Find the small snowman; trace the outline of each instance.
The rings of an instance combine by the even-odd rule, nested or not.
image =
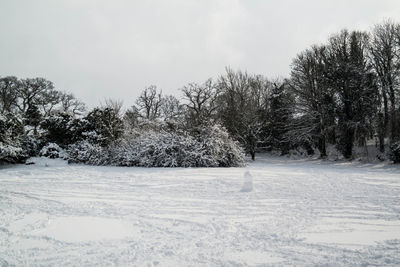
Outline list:
[[[239,191],[242,192],[249,192],[253,191],[253,178],[249,171],[247,170],[244,174],[244,182],[241,190]]]

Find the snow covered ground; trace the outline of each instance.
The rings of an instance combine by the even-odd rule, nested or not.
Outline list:
[[[185,266],[190,265],[217,266],[266,265],[400,265],[400,170],[398,166],[384,164],[334,163],[311,160],[288,160],[284,158],[264,157],[244,168],[220,168],[156,169],[67,165],[61,160],[36,159],[36,165],[0,166],[0,265],[52,265],[59,266],[82,265],[94,265]]]

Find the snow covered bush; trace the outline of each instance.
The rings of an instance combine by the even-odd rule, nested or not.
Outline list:
[[[223,167],[240,166],[244,164],[244,152],[239,143],[232,140],[229,135],[225,128],[219,125],[212,125],[214,126],[205,127],[199,130],[199,133],[196,138],[200,144],[199,151],[201,151],[200,166],[218,167]]]
[[[394,163],[400,163],[400,141],[398,141],[396,142],[390,146],[390,150],[389,154],[391,161],[392,159]]]
[[[22,148],[19,146],[14,145],[1,142],[0,143],[0,162],[2,162],[17,163],[21,161],[25,158]]]
[[[143,134],[132,140],[126,140],[110,148],[110,153],[112,155],[112,164],[115,165],[130,166],[153,167],[186,167],[197,166],[195,151],[195,142],[192,137],[181,134],[166,132],[143,132]]]
[[[92,165],[110,165],[109,157],[106,149],[96,144],[92,144],[86,141],[80,141],[74,144],[69,145],[66,151],[67,155],[66,158],[69,163],[82,163]]]
[[[39,155],[40,156],[51,158],[63,158],[64,156],[64,152],[62,148],[55,143],[49,143],[46,145],[40,150]]]
[[[143,131],[132,137],[126,137],[105,147],[87,142],[79,142],[68,147],[69,161],[95,165],[135,166],[146,167],[225,167],[240,166],[244,164],[244,156],[243,151],[239,145],[231,139],[226,131],[221,126],[214,126],[200,130],[202,131],[193,136],[185,132],[151,131]]]
[[[21,146],[26,156],[31,157],[37,156],[40,150],[40,145],[41,147],[42,140],[36,138],[32,135],[26,135],[22,137],[21,142]]]
[[[225,167],[240,166],[244,164],[244,154],[242,148],[230,138],[226,130],[219,126],[205,127],[193,136],[185,132],[169,132],[165,131],[157,132],[144,132],[136,138],[132,140],[127,140],[114,146],[109,152],[112,157],[112,163],[115,165],[132,166],[153,167]]]
[[[23,134],[23,128],[21,120],[13,114],[0,114],[0,162],[4,162],[15,163],[24,161],[27,157],[27,155],[22,148],[21,143],[22,138]]]

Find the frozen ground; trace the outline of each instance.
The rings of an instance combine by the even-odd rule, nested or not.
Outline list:
[[[244,168],[156,169],[67,165],[58,160],[48,161],[37,159],[36,165],[0,166],[0,265],[52,265],[56,266],[85,265],[194,266],[289,265],[400,265],[400,168],[392,165],[372,165],[352,163],[332,163],[264,157]]]

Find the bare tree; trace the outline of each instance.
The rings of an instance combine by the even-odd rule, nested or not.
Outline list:
[[[123,102],[122,100],[116,100],[109,98],[104,100],[104,103],[101,103],[101,108],[106,109],[104,108],[109,108],[113,110],[120,118],[122,116],[122,112]]]
[[[65,113],[69,113],[74,116],[81,115],[82,115],[86,108],[85,104],[81,101],[75,98],[75,97],[72,93],[68,93],[64,92],[61,95],[61,111]]]
[[[54,86],[52,82],[47,80],[43,78],[29,78],[21,80],[21,84],[18,88],[18,95],[19,99],[18,108],[24,115],[26,111],[34,105],[38,105],[41,99],[45,93],[49,93],[50,91],[54,90]]]
[[[304,142],[315,142],[320,152],[321,157],[327,157],[326,145],[328,133],[328,128],[332,125],[334,120],[333,115],[334,108],[332,104],[334,101],[334,94],[326,84],[324,80],[325,74],[325,70],[326,46],[313,46],[313,47],[299,54],[292,62],[291,78],[289,82],[290,88],[297,95],[296,111],[299,115],[297,119],[293,122],[293,130],[297,133],[292,135],[298,140],[304,140]]]
[[[183,112],[183,106],[180,102],[175,96],[171,95],[167,95],[162,98],[161,113],[165,121],[169,121],[173,120],[176,121],[182,116]]]
[[[46,116],[50,115],[54,108],[61,103],[62,96],[62,92],[52,89],[48,90],[46,90],[41,93],[40,97],[37,98],[36,105],[41,108],[41,113],[45,116]]]
[[[218,89],[220,93],[218,100],[218,116],[228,131],[236,140],[240,141],[254,161],[256,150],[265,138],[264,133],[266,133],[266,122],[269,104],[269,96],[272,85],[266,78],[260,75],[253,76],[241,71],[236,72],[227,67],[226,74],[220,77],[218,83]]]
[[[123,117],[124,124],[126,129],[132,129],[138,125],[139,112],[136,107],[137,106],[132,106],[132,107],[128,109],[125,113]]]
[[[154,120],[158,118],[159,118],[161,110],[160,110],[162,102],[162,97],[161,92],[157,92],[157,87],[153,85],[150,86],[144,89],[139,97],[136,101],[137,109],[139,110],[140,114],[141,117],[150,120]]]
[[[370,58],[378,78],[380,90],[380,97],[383,104],[383,109],[381,117],[383,116],[383,130],[381,130],[379,136],[381,153],[384,151],[384,136],[390,125],[390,143],[393,143],[399,134],[399,127],[396,116],[396,107],[398,100],[400,81],[400,66],[399,62],[400,56],[400,26],[389,20],[382,24],[376,25],[372,32],[372,40],[370,50]]]
[[[214,119],[215,112],[217,108],[216,101],[217,101],[218,93],[216,86],[211,79],[206,80],[203,84],[191,83],[181,89],[183,93],[183,98],[188,102],[184,105],[188,108],[187,121],[193,126],[198,126],[210,120]]]

